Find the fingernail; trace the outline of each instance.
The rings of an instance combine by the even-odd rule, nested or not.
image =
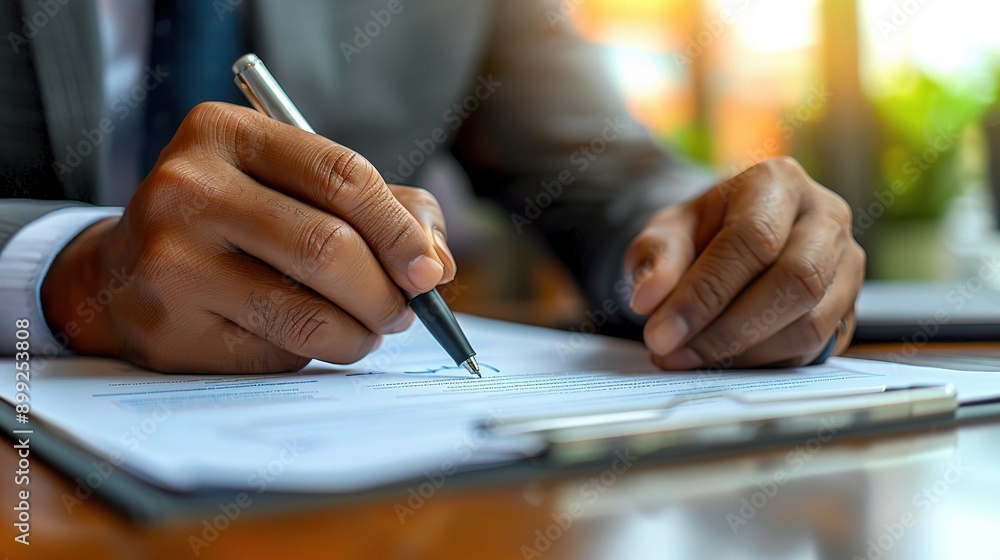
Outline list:
[[[450,282],[450,281],[454,280],[455,274],[455,261],[442,232],[437,229],[433,230],[435,244],[438,250],[439,256],[443,262],[447,262],[451,263],[452,272],[451,277],[445,280]]]
[[[693,350],[685,347],[667,356],[657,359],[657,364],[664,369],[675,370],[685,370],[692,369],[700,365],[702,361],[698,355]]]
[[[688,325],[680,315],[673,314],[659,325],[655,327],[647,340],[647,345],[651,351],[660,356],[666,356],[680,345],[689,331]]]
[[[407,276],[417,290],[429,290],[436,286],[441,279],[444,271],[442,265],[433,259],[425,255],[420,255],[411,262],[408,267]]]

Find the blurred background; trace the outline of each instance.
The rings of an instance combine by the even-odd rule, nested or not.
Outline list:
[[[990,168],[990,158],[1000,166],[1000,2],[990,0],[562,0],[558,16],[570,19],[587,39],[598,44],[631,112],[662,144],[729,177],[763,159],[785,154],[794,155],[816,180],[844,196],[855,211],[854,234],[869,253],[869,279],[952,280],[970,276],[987,256],[1000,254],[996,202],[1000,197],[1000,170]],[[458,258],[463,271],[456,282],[456,308],[504,318],[560,326],[572,326],[584,308],[563,270],[548,257],[509,239],[496,239],[499,258],[477,263],[472,252]]]

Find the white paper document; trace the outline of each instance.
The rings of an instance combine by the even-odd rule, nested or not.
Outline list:
[[[756,396],[855,392],[930,383],[954,383],[963,402],[1000,395],[1000,374],[974,374],[895,364],[837,358],[819,366],[791,369],[680,373],[661,373],[649,362],[646,350],[637,342],[525,326],[460,315],[459,320],[478,354],[483,380],[449,364],[447,356],[419,323],[404,333],[387,336],[380,347],[363,361],[345,367],[315,361],[299,373],[263,375],[170,375],[147,372],[117,361],[93,358],[52,359],[43,369],[34,364],[30,381],[31,417],[97,457],[156,485],[181,492],[220,487],[252,490],[345,492],[422,476],[452,473],[524,458],[542,451],[540,437],[492,438],[482,427],[485,422],[501,423],[520,418],[660,406],[680,395],[726,391]],[[702,411],[733,405],[725,399],[699,399],[688,403]],[[0,386],[0,396],[12,403],[14,384]],[[13,372],[13,362],[6,358],[4,367]]]

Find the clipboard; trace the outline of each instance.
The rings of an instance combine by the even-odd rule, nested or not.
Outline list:
[[[68,441],[42,424],[32,422],[32,453],[73,481],[97,475],[103,482],[93,489],[93,495],[135,522],[151,524],[215,512],[219,502],[233,499],[239,490],[222,490],[185,494],[164,490],[115,467],[102,466],[98,457]],[[1000,400],[953,408],[951,403],[956,403],[954,391],[948,388],[917,388],[932,390],[909,393],[902,399],[892,391],[865,396],[865,401],[880,394],[892,394],[889,401],[868,411],[842,409],[841,413],[854,415],[855,421],[851,431],[865,434],[888,433],[919,428],[950,427],[1000,418]],[[548,454],[535,460],[520,461],[474,471],[458,473],[448,481],[454,489],[517,481],[560,477],[589,471],[591,463],[584,458],[603,459],[600,450],[613,454],[616,445],[629,445],[634,439],[606,437],[579,447],[571,440],[557,441],[555,424],[529,426],[526,422],[509,422],[506,429],[532,428],[552,439]],[[743,435],[754,433],[755,437],[720,437],[716,432],[710,445],[657,445],[650,448],[649,454],[665,461],[714,453],[727,453],[801,439],[808,432],[802,429],[809,421],[785,422],[781,436],[767,428],[765,419],[748,420],[741,428]],[[267,492],[254,497],[255,507],[246,511],[247,515],[272,515],[277,512],[307,508],[340,506],[367,499],[392,499],[403,495],[414,481],[406,480],[369,490],[347,494],[299,494]],[[0,426],[9,439],[12,430],[26,427],[14,422],[13,405],[0,400]],[[708,426],[690,427],[690,436],[707,434]],[[829,406],[845,404],[841,396],[830,397]],[[755,433],[749,430],[753,422],[759,426]],[[943,407],[940,414],[930,413],[938,406]],[[641,411],[623,411],[615,414],[634,414]],[[545,423],[560,419],[544,418]],[[918,405],[906,404],[916,399]],[[662,408],[653,411],[662,415]]]
[[[498,424],[488,424],[483,427],[495,437],[521,437],[532,435],[544,438],[547,458],[555,464],[585,463],[597,460],[623,448],[639,456],[695,453],[717,449],[757,445],[789,439],[816,437],[824,442],[841,433],[866,431],[920,422],[953,422],[959,406],[954,385],[947,384],[846,394],[842,393],[793,398],[757,399],[734,393],[712,393],[675,397],[661,407],[574,416],[525,418]],[[703,414],[678,419],[674,413],[680,406],[711,397],[728,399],[740,405],[722,414]]]

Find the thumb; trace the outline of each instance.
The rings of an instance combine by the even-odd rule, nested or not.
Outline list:
[[[650,314],[665,300],[695,259],[696,253],[695,238],[698,221],[694,212],[688,205],[666,208],[651,219],[644,229],[632,242],[625,255],[625,272],[631,276],[633,287],[630,305],[633,311],[641,315]]]

